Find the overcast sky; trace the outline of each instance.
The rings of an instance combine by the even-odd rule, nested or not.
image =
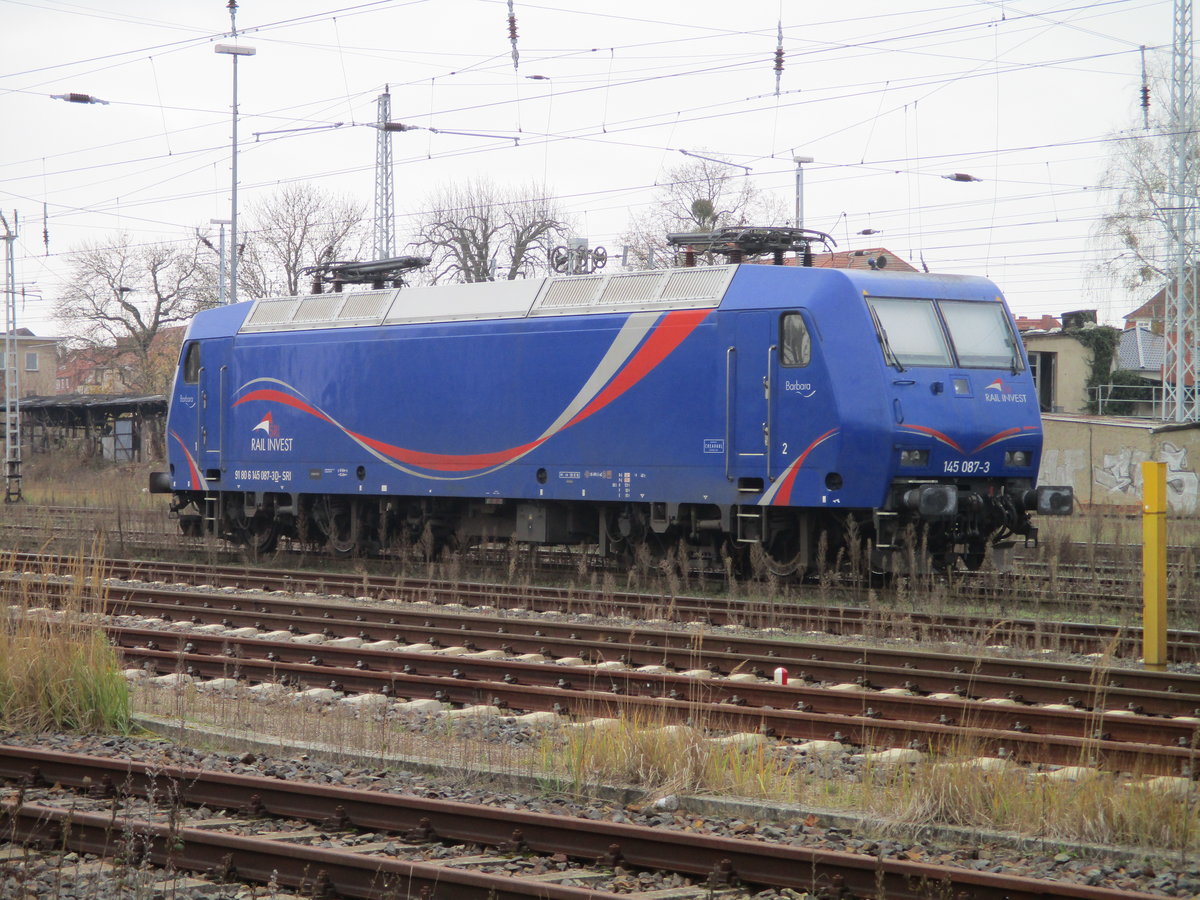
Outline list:
[[[832,233],[842,248],[884,247],[934,271],[988,275],[1001,287],[1017,314],[1034,316],[1093,306],[1112,324],[1147,298],[1127,295],[1096,276],[1104,256],[1090,236],[1105,201],[1095,188],[1115,132],[1140,130],[1141,44],[1153,71],[1170,73],[1171,0],[853,0],[833,5],[774,0],[608,0],[604,4],[516,0],[518,67],[514,69],[506,0],[322,0],[242,0],[236,17],[243,41],[258,53],[239,62],[240,209],[284,183],[308,181],[372,204],[377,96],[390,84],[393,120],[480,137],[416,131],[393,135],[398,234],[402,242],[431,187],[483,174],[503,182],[545,181],[577,220],[580,233],[617,256],[629,213],[653,201],[656,183],[689,152],[724,156],[747,168],[755,186],[793,205],[796,154],[815,158],[805,169],[805,225]],[[225,1],[0,0],[0,210],[20,216],[16,280],[33,286],[17,322],[44,334],[58,332],[48,314],[75,248],[125,232],[134,242],[192,240],[195,228],[229,216],[231,59],[213,51],[231,30]],[[90,93],[108,105],[82,105],[50,99],[61,92]],[[786,60],[776,94],[775,51],[780,21]],[[966,183],[943,178],[958,171],[982,180]],[[43,203],[48,211],[49,248],[43,241]]]

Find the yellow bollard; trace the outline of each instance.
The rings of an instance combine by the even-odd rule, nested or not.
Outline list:
[[[1141,463],[1143,487],[1143,653],[1145,669],[1165,671],[1167,666],[1167,613],[1166,510],[1167,506],[1166,485],[1166,463],[1147,461]]]

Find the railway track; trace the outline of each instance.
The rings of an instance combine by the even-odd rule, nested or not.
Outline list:
[[[130,661],[164,675],[177,671],[207,679],[237,678],[254,682],[282,681],[308,690],[335,686],[339,691],[536,711],[618,716],[634,708],[671,710],[676,721],[695,719],[700,703],[711,726],[752,732],[766,727],[779,736],[861,745],[945,747],[967,733],[988,754],[1069,766],[1083,762],[1180,775],[1191,771],[1200,704],[1200,677],[1037,661],[980,658],[964,669],[962,656],[896,649],[851,648],[734,634],[711,634],[608,623],[560,622],[491,613],[449,613],[430,606],[349,606],[274,596],[169,590],[124,585],[109,599],[111,610],[156,620],[154,628],[112,627],[109,632]],[[784,666],[794,678],[787,688],[762,682]]]
[[[18,792],[0,806],[0,834],[10,842],[121,858],[125,865],[151,864],[202,873],[213,879],[288,886],[318,897],[541,898],[556,900],[615,897],[742,898],[768,887],[807,892],[815,897],[920,898],[943,895],[976,900],[1070,897],[1088,900],[1159,895],[936,863],[925,859],[888,859],[836,850],[799,840],[762,840],[493,807],[431,798],[14,746],[0,745],[0,773]],[[642,872],[679,873],[676,889],[630,890]],[[366,841],[351,841],[356,832],[369,834]]]
[[[276,641],[140,629],[111,630],[127,661],[157,675],[183,674],[221,683],[227,678],[248,684],[281,683],[323,699],[346,692],[408,702],[430,699],[449,706],[491,708],[496,714],[545,712],[585,719],[626,717],[677,724],[691,723],[711,731],[761,732],[798,741],[827,741],[863,749],[911,748],[948,753],[969,745],[980,755],[1022,762],[1069,766],[1087,765],[1155,775],[1191,775],[1197,763],[1196,719],[1096,714],[1083,710],[995,704],[935,693],[927,696],[843,690],[669,674],[656,665],[633,670],[420,652]],[[1200,702],[1200,694],[1192,693],[1184,703]]]
[[[862,595],[834,587],[823,591],[822,602],[806,604],[784,599],[652,595],[586,588],[496,584],[361,573],[320,572],[184,562],[108,559],[94,562],[98,570],[119,581],[109,583],[110,596],[117,599],[133,589],[120,581],[197,584],[220,588],[412,601],[575,614],[600,613],[640,620],[667,619],[671,621],[781,629],[790,633],[816,631],[832,635],[863,635],[911,638],[920,641],[954,641],[974,646],[1002,644],[1026,651],[1049,650],[1136,658],[1141,652],[1138,629],[1120,625],[1054,621],[1017,617],[924,612],[883,606],[839,605]],[[1168,633],[1170,660],[1182,663],[1200,663],[1200,632],[1176,629]],[[31,553],[11,555],[9,566],[36,574],[71,569],[69,557]]]
[[[978,658],[968,666],[958,654],[836,647],[821,643],[708,632],[708,622],[684,631],[578,620],[578,608],[600,608],[599,602],[557,589],[521,589],[519,598],[489,598],[500,603],[556,604],[555,615],[576,613],[574,621],[557,622],[489,608],[472,614],[442,611],[427,598],[448,590],[455,599],[484,597],[480,585],[391,584],[424,604],[368,601],[348,606],[252,592],[177,590],[108,580],[108,611],[182,625],[186,635],[156,628],[114,627],[109,631],[128,659],[160,675],[178,672],[210,679],[236,678],[260,683],[280,680],[309,689],[328,687],[359,693],[526,710],[618,715],[640,705],[682,722],[695,717],[698,706],[711,727],[857,745],[943,749],[966,736],[987,755],[1060,765],[1093,764],[1117,769],[1177,775],[1193,773],[1200,704],[1200,677],[1035,661]],[[760,682],[784,668],[794,679],[785,689]],[[46,581],[37,589],[47,594],[78,589],[70,582]],[[773,628],[797,610],[770,613]],[[153,573],[140,564],[128,564],[142,578]],[[619,596],[616,604],[635,603],[645,598]],[[725,610],[727,623],[748,619]],[[267,577],[240,571],[237,579]]]
[[[1079,550],[1082,561],[1047,559],[1032,551],[1019,558],[1016,572],[955,572],[952,606],[982,608],[1021,618],[1048,615],[1082,617],[1109,622],[1135,622],[1140,614],[1140,568],[1137,555],[1127,547],[1115,546]],[[192,556],[209,563],[214,557],[233,564],[246,559],[246,552],[218,540],[185,539],[173,532],[174,524],[158,511],[123,511],[101,508],[46,507],[34,509],[14,520],[0,523],[0,529],[32,546],[46,547],[48,535],[59,534],[77,539],[103,533],[113,546],[147,555],[164,554],[176,559]],[[1169,587],[1176,619],[1200,625],[1200,596],[1194,583],[1195,558],[1192,547],[1172,547]],[[612,564],[551,549],[537,553],[536,569],[547,578],[577,577],[581,564],[587,573],[613,572]],[[820,590],[846,606],[871,600],[887,604],[896,598],[897,591],[885,589],[872,592],[862,581],[844,577],[833,579]],[[511,551],[503,550],[473,550],[460,556],[463,563],[487,577],[488,568],[505,567]],[[412,567],[413,562],[398,551],[366,563],[380,573],[371,577],[388,580],[387,566]],[[313,557],[311,551],[285,543],[272,559],[301,560]],[[694,574],[688,577],[723,581],[722,573]],[[266,560],[252,560],[255,567]]]
[[[829,741],[846,748],[962,749],[1003,759],[1196,778],[1200,678],[1106,666],[982,657],[1012,635],[1015,647],[1137,653],[1137,644],[1119,630],[977,617],[941,623],[935,615],[901,627],[918,639],[970,642],[951,655],[897,648],[846,647],[795,637],[796,629],[880,635],[899,630],[901,620],[878,609],[832,609],[777,602],[666,597],[560,588],[510,587],[388,576],[96,560],[88,584],[106,596],[110,612],[123,617],[110,632],[129,660],[153,673],[246,684],[286,682],[297,690],[354,695],[389,704],[425,699],[443,708],[496,706],[499,714],[538,712],[584,717],[628,715],[637,709],[666,721],[693,721],[720,731],[767,732],[792,741]],[[607,873],[587,873],[583,858],[520,847],[516,857],[492,849],[463,851],[482,865],[506,866],[512,888],[513,859],[534,860],[554,888],[580,889],[553,879],[557,871],[581,879],[587,893],[560,895],[604,897]],[[69,559],[34,554],[11,558],[26,574],[5,577],[47,595],[80,593],[81,585],[43,575]],[[1021,896],[1026,887],[960,885],[940,875],[921,889],[968,897]],[[686,870],[678,897],[748,897],[737,884],[699,887],[706,872]],[[788,889],[843,889],[863,897],[877,896],[861,872]],[[146,818],[146,860],[156,845],[170,862],[172,825]],[[22,814],[0,823],[0,832],[37,839],[37,826]],[[112,842],[111,813],[106,832],[100,818],[79,828],[95,846]],[[271,857],[249,845],[224,849],[218,860],[244,853],[251,866]],[[1055,882],[1027,896],[1139,896],[1131,893],[1072,894]],[[1198,645],[1197,634],[1173,633],[1176,655]],[[346,896],[382,896],[352,892],[364,869],[350,862]],[[311,891],[318,858],[311,857],[299,890]],[[768,683],[776,667],[790,670],[788,687]],[[482,882],[444,895],[456,897],[493,889]],[[174,589],[148,582],[203,582],[205,588]],[[217,850],[198,850],[198,869],[208,868]],[[32,819],[52,822],[61,813],[35,812]],[[213,828],[201,822],[196,847]],[[327,873],[324,889],[343,891]],[[625,620],[601,620],[600,613],[626,616]],[[278,825],[271,846],[282,847]],[[746,634],[750,624],[768,633]]]

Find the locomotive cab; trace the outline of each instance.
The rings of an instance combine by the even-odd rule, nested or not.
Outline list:
[[[895,569],[896,557],[921,545],[923,556],[945,565],[960,557],[969,569],[981,566],[989,547],[1002,568],[1017,536],[1036,543],[1038,533],[1028,514],[1067,515],[1073,510],[1073,493],[1071,487],[1034,486],[1041,449],[1040,414],[1025,355],[1007,308],[999,297],[979,299],[872,295],[864,292],[892,401],[893,439],[887,495],[874,512],[874,564],[881,569]]]

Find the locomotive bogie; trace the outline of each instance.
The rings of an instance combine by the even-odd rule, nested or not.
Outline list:
[[[1041,417],[1009,311],[989,281],[949,276],[735,265],[716,267],[256,301],[199,314],[185,339],[168,421],[171,471],[152,476],[152,491],[170,490],[184,532],[213,534],[266,552],[284,537],[347,555],[402,543],[434,555],[446,547],[505,543],[586,546],[621,559],[686,551],[719,566],[765,559],[769,572],[811,569],[830,556],[868,553],[876,569],[887,570],[918,541],[940,561],[979,565],[985,554],[1037,536],[1029,516],[1069,513],[1070,490],[1033,486],[1041,451]]]

